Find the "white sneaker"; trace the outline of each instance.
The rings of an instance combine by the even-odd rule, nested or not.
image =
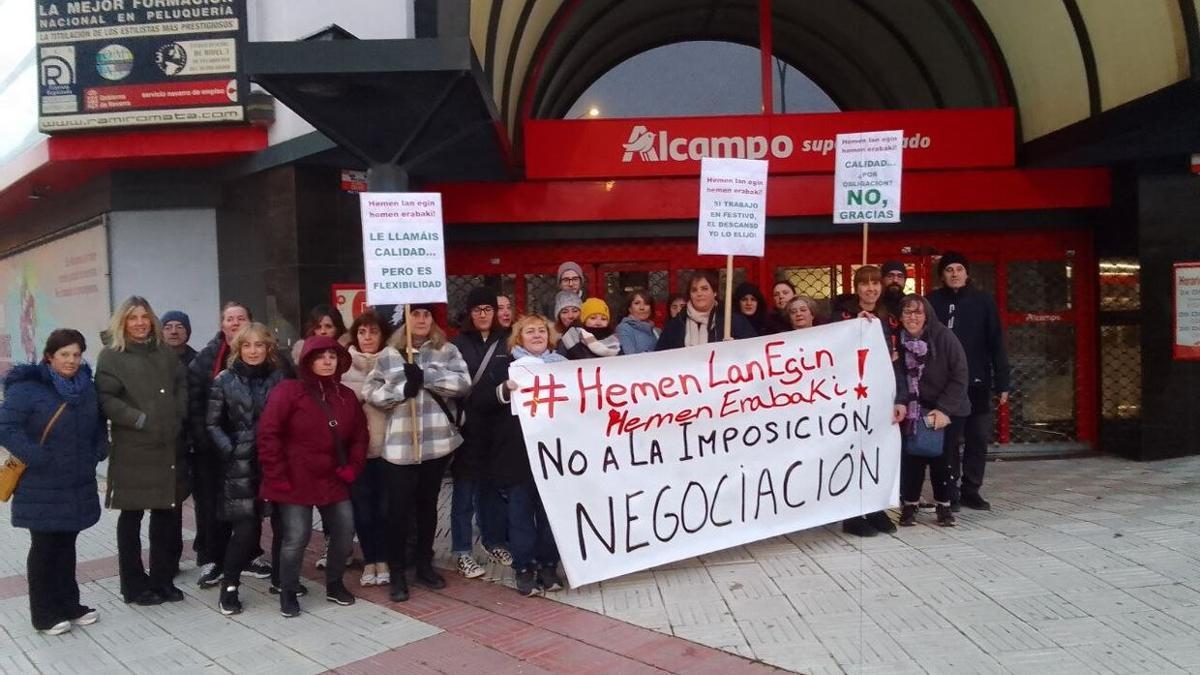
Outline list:
[[[377,583],[376,567],[375,564],[365,564],[360,579],[360,585],[364,587],[372,586]]]
[[[320,557],[316,560],[315,565],[316,569],[320,570],[324,570],[327,566],[329,543],[328,539],[326,539],[323,547],[323,551]]]
[[[376,582],[374,583],[378,586],[389,586],[391,581],[390,569],[386,563],[377,563]]]
[[[497,564],[505,567],[512,566],[513,562],[513,558],[510,551],[502,547],[497,547],[490,550],[489,553],[492,561]]]
[[[472,555],[464,553],[459,555],[457,559],[457,568],[460,574],[466,578],[470,579],[477,578],[485,574],[485,570],[478,563]]]
[[[45,635],[52,635],[50,636],[60,635],[71,630],[72,624],[70,621],[62,621],[47,629],[40,629],[38,632]]]

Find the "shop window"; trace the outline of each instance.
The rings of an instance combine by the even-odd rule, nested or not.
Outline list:
[[[1136,258],[1114,258],[1099,261],[1099,308],[1101,312],[1131,311],[1140,309],[1140,265]]]
[[[779,280],[785,280],[791,283],[798,295],[805,295],[817,301],[822,316],[829,316],[830,302],[838,286],[838,268],[834,266],[822,266],[820,267],[777,267],[775,271],[775,278]],[[763,289],[765,293],[769,293],[768,289]]]
[[[1011,443],[1047,443],[1073,441],[1076,437],[1076,413],[1075,380],[1076,358],[1075,327],[1068,323],[1030,323],[1010,327],[1006,335],[1012,378],[1012,392],[1009,400]]]
[[[1008,311],[1021,313],[1060,312],[1071,309],[1071,265],[1063,261],[1016,261],[1007,264],[1007,295]]]
[[[553,313],[554,298],[558,291],[557,277],[556,273],[534,274],[528,274],[524,275],[525,287],[525,307],[523,311],[526,314],[543,314],[548,315]]]
[[[609,306],[614,324],[626,315],[627,309],[625,299],[628,293],[638,290],[648,293],[656,302],[656,311],[664,315],[669,293],[669,273],[665,270],[626,270],[622,271],[602,271],[603,277],[605,300]]]
[[[467,297],[471,290],[478,286],[484,286],[495,289],[502,294],[508,296],[510,301],[514,298],[516,278],[515,274],[505,274],[501,275],[447,275],[448,321],[453,327],[462,325],[470,308],[466,306]]]
[[[686,269],[677,269],[676,276],[675,292],[681,293],[687,296],[688,290],[688,282],[691,275],[696,270],[691,268]],[[723,301],[725,291],[726,277],[726,269],[723,267],[718,269],[714,269],[710,268],[709,270],[717,274],[719,279],[719,288],[716,289],[719,301]],[[733,271],[733,288],[746,280],[746,272],[745,268],[739,267],[735,267]]]
[[[1100,330],[1100,339],[1102,394],[1101,414],[1104,419],[1112,420],[1139,419],[1142,399],[1140,325],[1101,325]]]

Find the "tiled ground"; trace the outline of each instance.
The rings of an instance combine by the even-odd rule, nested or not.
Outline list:
[[[554,599],[638,625],[797,671],[823,673],[1159,673],[1200,672],[1200,457],[1143,464],[1110,458],[990,463],[987,495],[995,507],[992,512],[963,511],[959,528],[936,528],[930,512],[918,526],[866,540],[843,536],[835,527],[800,532],[558,594]]]
[[[184,603],[153,608],[126,607],[115,595],[114,516],[109,514],[80,540],[80,571],[86,601],[103,609],[102,622],[57,638],[40,637],[29,628],[23,574],[27,534],[8,527],[6,505],[0,508],[0,672],[337,672],[368,673],[498,672],[502,673],[761,672],[768,670],[734,654],[792,670],[815,673],[1200,673],[1200,457],[1144,465],[1108,458],[989,464],[990,513],[963,511],[961,527],[943,530],[928,523],[868,540],[846,538],[833,527],[801,532],[557,594],[553,600],[519,598],[505,587],[512,574],[491,567],[496,584],[457,579],[437,594],[418,590],[409,603],[391,604],[384,589],[354,589],[361,601],[351,609],[328,605],[320,597],[306,600],[304,618],[284,622],[261,581],[246,582],[246,614],[225,619],[215,611],[215,592],[194,589],[195,569],[186,569],[178,583],[190,596]]]

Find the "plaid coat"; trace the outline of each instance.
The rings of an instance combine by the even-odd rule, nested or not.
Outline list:
[[[388,412],[382,457],[393,464],[415,464],[443,457],[455,450],[463,441],[459,429],[451,423],[430,392],[438,394],[453,413],[457,410],[459,398],[464,397],[470,392],[471,384],[467,365],[457,347],[448,342],[436,350],[427,343],[416,352],[415,361],[424,373],[424,385],[415,398],[418,419],[418,448],[414,450],[411,407],[403,396],[406,379],[403,366],[405,359],[401,352],[390,346],[379,354],[375,366],[367,376],[362,389],[363,401]]]

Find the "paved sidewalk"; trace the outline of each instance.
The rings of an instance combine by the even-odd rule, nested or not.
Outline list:
[[[1200,673],[1200,457],[1144,464],[1104,457],[989,464],[986,494],[995,508],[990,512],[962,511],[958,528],[937,528],[932,513],[922,513],[917,527],[901,528],[896,535],[862,539],[844,536],[833,526],[772,539],[558,594],[554,599],[642,626],[792,670],[813,673]]]
[[[963,511],[960,528],[938,529],[929,513],[917,527],[866,540],[846,538],[833,527],[801,532],[542,598],[520,599],[509,588],[511,572],[489,567],[494,582],[466,581],[448,572],[449,588],[435,593],[416,589],[409,603],[388,603],[385,588],[361,589],[350,575],[348,584],[361,601],[348,609],[325,603],[310,554],[305,572],[315,596],[302,601],[306,612],[301,619],[282,620],[264,582],[248,580],[244,585],[245,614],[224,618],[215,610],[216,591],[195,588],[195,569],[186,569],[177,583],[188,595],[186,602],[147,609],[125,606],[116,595],[115,515],[109,513],[80,539],[80,574],[85,602],[103,610],[100,623],[54,638],[37,635],[29,625],[24,569],[28,535],[7,525],[7,505],[0,506],[0,673],[59,672],[515,673],[768,672],[774,667],[810,673],[1200,673],[1200,457],[1145,464],[1107,458],[989,464],[988,493],[994,512]],[[439,562],[450,565],[444,547]]]

